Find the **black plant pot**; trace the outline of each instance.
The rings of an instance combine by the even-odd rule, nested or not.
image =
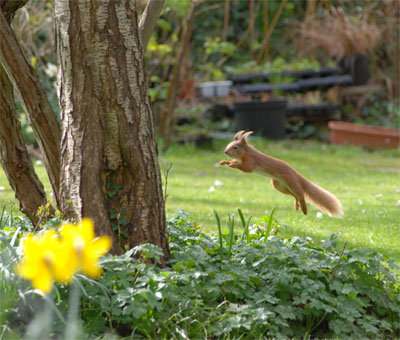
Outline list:
[[[353,79],[353,85],[366,85],[370,77],[369,66],[369,60],[367,56],[363,55],[352,55],[343,57],[340,61],[339,65],[343,70],[345,74],[350,74]]]
[[[258,101],[242,102],[236,102],[233,107],[234,109],[237,128],[239,130],[249,130],[262,135],[268,138],[275,139],[280,139],[284,138],[285,132],[285,123],[287,102],[284,100],[272,100],[265,102]]]

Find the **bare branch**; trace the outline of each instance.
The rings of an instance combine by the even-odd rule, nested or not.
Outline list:
[[[225,0],[225,7],[224,16],[223,27],[221,37],[222,42],[227,40],[227,35],[229,26],[230,16],[230,0]]]
[[[0,161],[3,167],[8,180],[20,204],[21,209],[30,219],[34,225],[38,225],[39,219],[36,214],[40,206],[47,204],[46,194],[43,186],[36,174],[29,154],[26,148],[21,127],[17,117],[15,105],[12,85],[3,67],[0,64],[0,122]],[[53,213],[55,210],[49,207],[49,212]]]
[[[165,101],[164,107],[161,113],[159,130],[164,143],[163,147],[166,149],[169,145],[173,132],[174,116],[174,112],[177,96],[177,91],[181,76],[181,71],[185,53],[189,48],[193,22],[194,18],[195,8],[198,2],[192,2],[185,19],[184,19],[181,38],[177,49],[175,66],[174,65],[170,79],[170,83],[167,92],[167,97]]]
[[[23,53],[14,33],[2,12],[0,10],[0,62],[3,66],[11,80],[15,89],[19,92],[20,97],[34,132],[36,136],[43,155],[45,164],[57,203],[59,202],[60,162],[60,153],[59,148],[61,137],[60,127],[55,114],[41,85],[37,77],[32,68],[27,61]]]
[[[10,23],[15,13],[18,9],[22,7],[26,4],[28,0],[0,0],[0,9],[3,13],[7,21]]]
[[[164,174],[165,181],[164,190],[164,203],[165,205],[167,200],[168,194],[167,196],[168,180],[168,176],[170,171],[172,167],[172,162],[165,171]]]
[[[160,14],[166,0],[149,0],[144,11],[141,19],[139,25],[139,31],[142,43],[143,50],[145,50],[152,34],[154,30],[155,26]]]
[[[36,226],[40,224],[40,220],[37,215],[38,208],[47,204],[46,194],[43,185],[40,181],[35,172],[30,155],[27,150],[23,137],[22,129],[17,117],[12,84],[3,66],[0,63],[0,86],[1,90],[0,95],[0,160],[10,185],[15,193],[15,195],[20,203],[21,210],[29,217],[32,222]],[[0,0],[0,11],[2,11],[8,23],[10,23],[16,11],[23,6],[28,0]],[[55,212],[49,203],[47,212],[51,215]],[[48,217],[43,216],[44,220]]]
[[[263,54],[264,54],[268,47],[268,43],[274,29],[278,21],[287,2],[287,0],[282,0],[278,9],[274,16],[270,26],[267,31],[262,41],[260,50],[256,58],[257,63],[260,63],[262,59]]]

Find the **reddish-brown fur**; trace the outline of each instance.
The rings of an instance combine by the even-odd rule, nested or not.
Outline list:
[[[343,212],[342,207],[339,201],[334,195],[306,179],[302,176],[285,162],[276,158],[267,155],[256,149],[247,142],[247,138],[252,132],[239,131],[235,136],[233,141],[225,148],[225,154],[234,159],[232,161],[222,160],[220,164],[229,166],[240,170],[247,173],[257,172],[271,178],[271,183],[276,190],[295,198],[295,207],[297,211],[299,207],[306,216],[307,210],[306,200],[322,211],[334,217],[343,217]],[[240,164],[237,159],[241,160]]]

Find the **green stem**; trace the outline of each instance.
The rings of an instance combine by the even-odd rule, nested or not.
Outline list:
[[[66,340],[75,339],[77,334],[78,328],[79,305],[80,301],[80,290],[77,284],[73,283],[71,284],[69,298],[68,314],[67,325],[64,339]]]
[[[218,214],[214,209],[214,213],[216,218],[217,224],[219,235],[220,253],[220,257],[222,261],[223,258],[223,248],[222,233],[220,219]]]

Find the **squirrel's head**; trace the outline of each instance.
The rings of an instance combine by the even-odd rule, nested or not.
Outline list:
[[[236,159],[241,158],[244,154],[244,152],[248,146],[247,139],[248,136],[253,133],[252,131],[246,132],[242,130],[242,131],[237,132],[234,137],[234,140],[228,144],[224,151],[225,154],[230,157]]]

